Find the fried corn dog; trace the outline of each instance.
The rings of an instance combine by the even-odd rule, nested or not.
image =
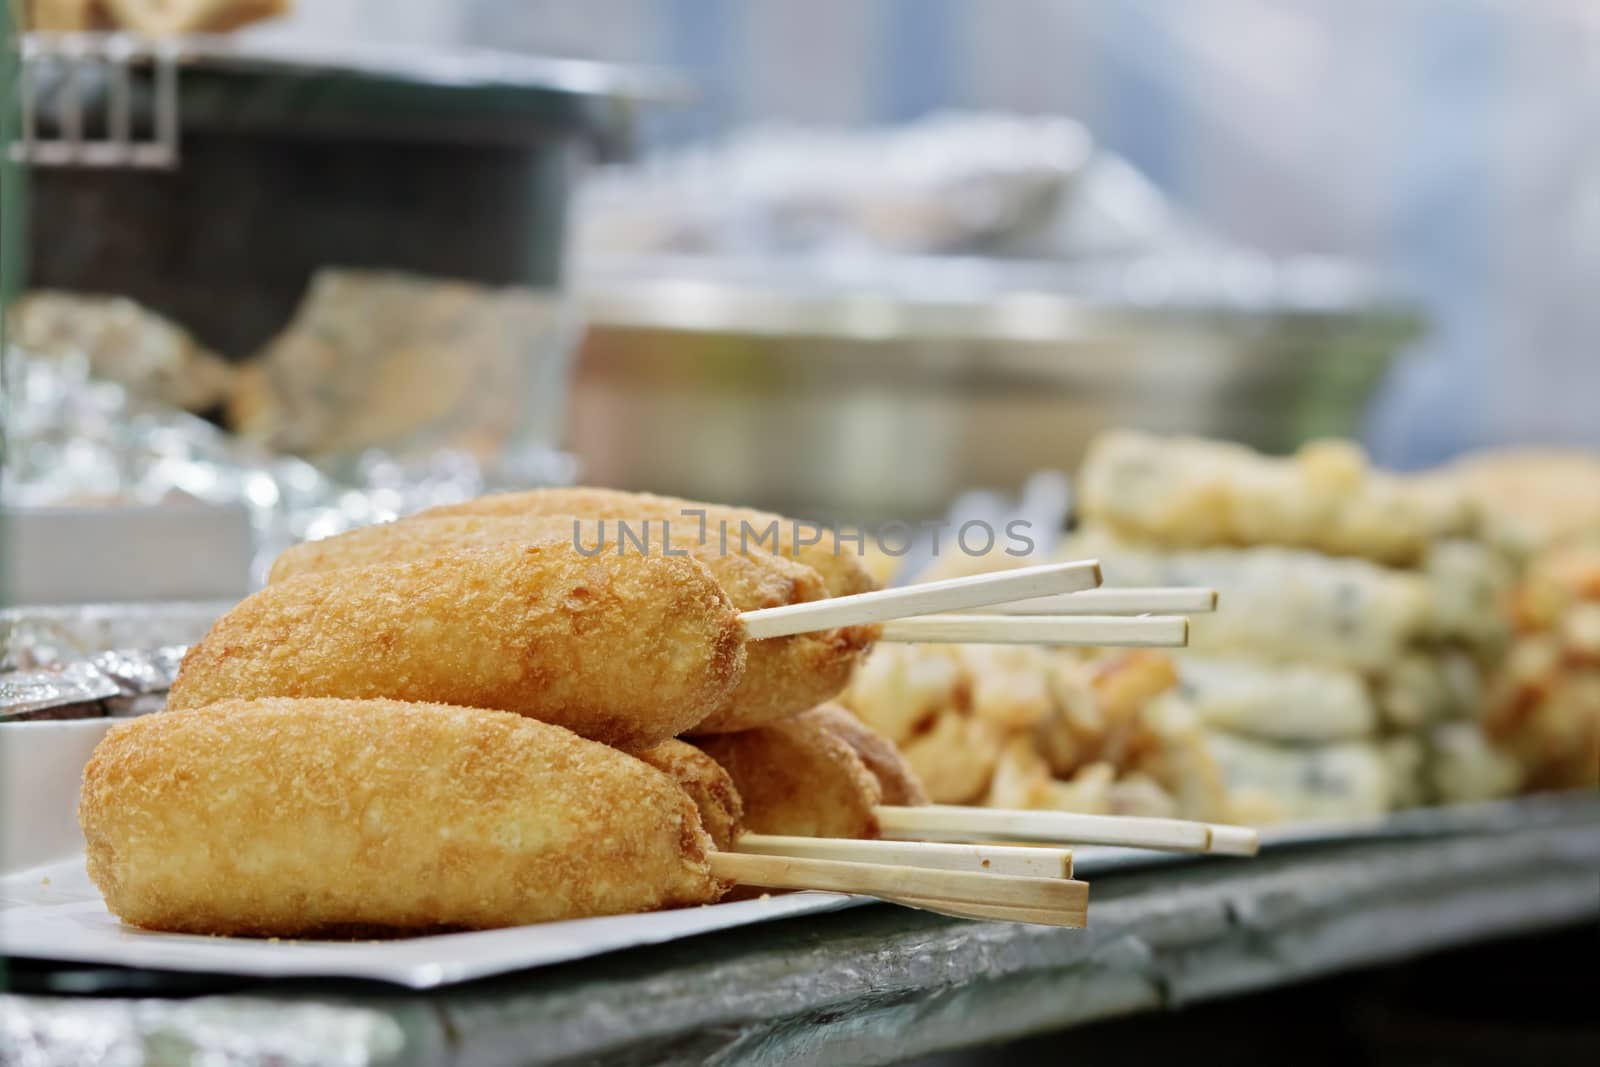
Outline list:
[[[186,655],[167,702],[173,709],[192,708],[231,698],[294,697],[381,698],[497,708],[564,726],[585,737],[630,750],[644,749],[683,732],[726,703],[743,675],[744,633],[730,602],[702,564],[690,559],[654,556],[582,556],[569,544],[502,544],[409,563],[383,564],[304,576],[268,586],[237,605]]]
[[[881,804],[895,806],[920,806],[932,802],[915,770],[890,740],[867,725],[840,704],[823,704],[807,713],[810,719],[821,725],[830,733],[847,742],[880,785]]]
[[[556,727],[504,712],[402,702],[273,699],[224,702],[203,708],[146,715],[112,728],[85,768],[79,818],[87,841],[87,870],[113,913],[137,927],[192,933],[257,936],[357,936],[495,927],[713,902],[728,888],[711,876],[707,857],[712,846],[692,802],[667,776],[629,756]]]
[[[269,584],[304,575],[375,563],[425,560],[444,552],[512,542],[576,544],[584,554],[685,553],[705,564],[737,610],[746,611],[816,600],[828,595],[821,578],[814,569],[789,558],[765,553],[724,553],[714,540],[702,545],[688,528],[654,520],[636,534],[648,540],[642,547],[627,544],[616,526],[601,520],[559,515],[461,514],[408,518],[290,547],[277,558],[268,577]],[[788,716],[836,696],[844,688],[876,632],[876,627],[861,626],[807,633],[749,643],[744,677],[725,702],[695,726],[695,733],[719,733],[752,728]]]
[[[489,495],[457,504],[428,509],[422,516],[459,515],[575,515],[597,519],[663,519],[680,526],[698,542],[703,528],[707,541],[722,548],[722,531],[726,531],[728,550],[766,551],[792,558],[813,568],[821,577],[830,596],[853,595],[877,587],[857,556],[843,551],[825,538],[811,545],[798,541],[794,522],[778,515],[750,509],[700,503],[677,498],[588,487],[542,489]],[[760,540],[770,528],[777,532],[770,540]],[[741,537],[742,528],[752,532]]]
[[[710,756],[688,743],[674,739],[637,753],[635,757],[667,775],[687,794],[698,810],[703,825],[718,851],[731,851],[744,829],[742,800],[728,772]]]
[[[823,706],[757,730],[695,739],[698,746],[726,769],[743,801],[746,827],[756,833],[822,837],[877,838],[880,832],[874,809],[886,801],[885,780],[900,798],[924,796],[914,774],[899,760],[897,770],[882,781],[839,729],[838,715],[849,715],[837,706]]]

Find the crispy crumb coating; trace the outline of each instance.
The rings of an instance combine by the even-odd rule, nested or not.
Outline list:
[[[708,539],[718,543],[719,523],[726,523],[730,550],[738,550],[740,522],[748,523],[754,531],[747,540],[754,551],[763,549],[754,540],[775,521],[777,526],[776,554],[793,558],[813,568],[822,578],[830,596],[850,595],[877,588],[859,556],[846,547],[836,546],[828,535],[815,544],[796,544],[792,519],[752,509],[706,504],[677,498],[588,487],[542,489],[487,495],[467,502],[430,509],[422,515],[466,514],[579,515],[590,518],[629,518],[682,520],[698,540],[701,519],[688,511],[704,511]]]
[[[276,559],[268,579],[271,584],[303,575],[383,562],[412,562],[442,553],[514,541],[577,544],[587,553],[620,544],[623,554],[662,554],[668,534],[673,552],[685,552],[705,564],[737,610],[746,611],[820,599],[828,595],[821,578],[813,568],[786,557],[760,552],[744,555],[723,551],[714,538],[702,546],[694,525],[656,521],[629,526],[634,540],[625,542],[614,521],[563,515],[465,514],[412,517],[290,547]],[[747,643],[745,676],[726,701],[695,727],[700,732],[723,732],[751,728],[801,711],[841,693],[872,640],[877,628],[862,625]]]
[[[840,704],[823,704],[806,713],[830,732],[850,745],[879,783],[882,804],[896,806],[913,806],[930,804],[931,800],[915,771],[889,739],[869,726]]]
[[[729,699],[743,674],[745,641],[736,612],[704,566],[691,558],[582,556],[569,544],[500,544],[407,563],[381,564],[306,575],[266,587],[234,607],[187,655],[169,695],[169,708],[198,707],[228,698],[313,697],[407,700],[501,709],[564,726],[585,737],[631,750],[652,746],[694,725]]]
[[[755,730],[698,738],[694,742],[728,771],[744,804],[746,829],[760,833],[829,837],[874,838],[880,833],[874,810],[882,801],[882,787],[852,746],[828,728],[826,719],[809,711]]]
[[[178,932],[254,936],[362,936],[512,925],[712,902],[724,891],[708,870],[709,839],[689,798],[666,776],[623,753],[546,724],[504,712],[393,701],[230,700],[203,708],[150,714],[113,727],[85,767],[79,817],[86,838],[88,872],[114,914],[136,926]]]
[[[743,807],[741,798],[728,772],[710,756],[688,743],[674,739],[637,753],[637,758],[669,776],[690,798],[698,809],[702,824],[718,850],[731,850],[743,830]]]

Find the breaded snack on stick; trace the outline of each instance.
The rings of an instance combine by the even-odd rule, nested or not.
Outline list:
[[[804,713],[759,729],[696,739],[696,744],[728,771],[744,804],[746,829],[756,833],[820,837],[877,838],[880,832],[874,810],[882,801],[882,787],[849,744],[829,731],[816,718]]]
[[[816,600],[828,596],[820,576],[810,567],[780,555],[723,552],[714,539],[702,545],[690,525],[653,520],[630,523],[626,537],[615,522],[561,515],[459,515],[408,518],[290,547],[276,559],[268,579],[270,584],[305,574],[383,562],[407,562],[432,558],[440,553],[509,542],[565,542],[594,555],[685,553],[705,564],[737,610],[746,611]],[[696,725],[696,732],[719,733],[752,728],[796,713],[838,695],[873,638],[877,627],[858,626],[807,633],[749,643],[744,677],[727,701]]]
[[[636,758],[669,776],[689,797],[699,811],[702,824],[718,851],[731,851],[744,829],[742,800],[728,772],[710,756],[688,743],[674,739],[637,753]]]
[[[915,806],[928,804],[932,802],[918,776],[906,759],[888,738],[874,730],[841,705],[825,704],[808,711],[807,717],[821,725],[830,733],[849,744],[879,784],[882,804],[894,806]]]
[[[553,726],[503,712],[391,701],[249,700],[142,716],[110,730],[85,768],[79,816],[87,842],[87,870],[114,914],[137,927],[192,933],[258,936],[346,936],[494,927],[714,902],[727,888],[711,876],[707,857],[712,847],[691,801],[669,778],[630,756]]]
[[[598,488],[576,487],[543,489],[490,495],[458,504],[434,508],[420,514],[427,516],[454,514],[501,515],[576,515],[598,519],[665,519],[673,524],[675,538],[679,527],[698,542],[704,525],[706,540],[721,549],[724,530],[729,551],[766,551],[798,560],[817,571],[831,596],[853,595],[877,587],[852,547],[835,544],[830,536],[823,535],[816,544],[798,544],[794,520],[757,510],[707,504],[676,498]],[[752,532],[741,538],[741,523]]]
[[[704,566],[691,559],[655,556],[582,556],[569,544],[505,544],[408,563],[375,565],[301,577],[269,586],[236,605],[186,656],[167,701],[172,709],[198,707],[228,698],[313,697],[408,700],[501,709],[564,726],[583,736],[632,751],[653,746],[693,726],[728,700],[743,674],[745,640],[736,612]]]
[[[880,833],[874,809],[887,802],[924,803],[925,795],[914,773],[888,742],[835,705],[825,705],[761,729],[697,739],[695,743],[727,770],[744,803],[746,827],[756,833],[824,837],[876,838]],[[872,751],[871,764],[858,751],[857,744]]]

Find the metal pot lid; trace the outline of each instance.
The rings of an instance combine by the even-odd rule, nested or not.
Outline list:
[[[284,41],[240,35],[185,35],[163,42],[187,69],[309,78],[352,76],[445,89],[547,92],[633,101],[677,101],[688,97],[687,82],[664,70],[478,49],[442,50],[415,46],[349,42]]]
[[[640,104],[687,99],[687,82],[665,71],[477,49],[440,50],[414,46],[290,41],[232,35],[182,35],[155,39],[116,33],[26,34],[21,41],[30,98],[44,103],[73,92],[82,109],[91,113],[112,94],[121,93],[138,126],[142,115],[172,113],[184,133],[201,132],[523,144],[547,132],[584,133],[602,141],[624,138],[633,110]],[[41,105],[40,127],[50,128],[56,108]],[[127,76],[153,70],[154,78]]]

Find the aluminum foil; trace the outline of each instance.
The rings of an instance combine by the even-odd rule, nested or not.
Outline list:
[[[492,468],[471,454],[443,448],[411,459],[371,450],[340,466],[337,479],[303,459],[277,454],[232,435],[205,420],[135,395],[122,385],[93,377],[87,355],[59,352],[48,359],[31,357],[13,345],[5,353],[6,447],[0,502],[12,507],[154,505],[187,499],[248,507],[255,536],[254,578],[261,583],[272,559],[287,546],[441,504],[455,503],[500,487],[571,483],[576,473],[570,456],[532,447],[500,458]]]
[[[352,1006],[296,1003],[263,998],[127,999],[92,1003],[79,998],[64,999],[0,996],[0,1063],[137,1067],[160,1064],[204,1064],[213,1067],[268,1063],[284,1067],[323,1065],[349,1067],[392,1062],[406,1050],[406,1034],[399,1023],[377,1010]]]
[[[0,609],[0,722],[135,715],[161,708],[187,646],[199,640],[213,622],[232,605],[226,602],[206,601],[159,604],[119,604]]]
[[[0,680],[15,672],[46,668],[61,669],[72,662],[89,661],[109,649],[155,650],[164,646],[188,645],[198,640],[233,603],[226,601],[194,601],[190,602],[99,604],[12,608],[0,610]],[[145,669],[130,666],[110,670],[114,677],[129,677],[124,672]]]
[[[161,708],[188,646],[177,645],[146,649],[115,649],[84,659],[0,674],[0,722],[138,715]]]

